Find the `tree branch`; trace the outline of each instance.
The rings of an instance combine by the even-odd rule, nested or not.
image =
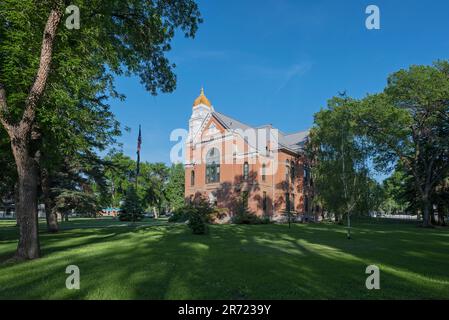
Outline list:
[[[57,29],[63,14],[62,8],[56,8],[51,11],[44,30],[39,66],[35,81],[26,100],[24,113],[22,119],[19,124],[19,130],[25,133],[29,133],[35,118],[37,104],[43,94],[47,81],[51,65],[52,55]]]
[[[7,105],[6,94],[6,90],[4,89],[4,85],[0,83],[0,122],[4,127],[7,131],[9,135],[11,131],[11,126],[8,122],[4,116],[7,111]]]

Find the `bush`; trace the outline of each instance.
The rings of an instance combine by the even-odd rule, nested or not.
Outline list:
[[[126,221],[130,222],[141,221],[143,218],[143,214],[141,213],[135,213],[134,215],[125,211],[122,211],[118,216],[119,220],[122,221]]]
[[[232,217],[232,223],[237,224],[242,224],[253,225],[266,223],[266,221],[260,218],[254,214],[249,212],[238,212],[237,214]]]
[[[207,224],[213,220],[216,209],[210,205],[210,203],[206,199],[200,198],[193,203],[188,204],[183,207],[176,210],[173,215],[169,218],[169,222],[175,223],[178,222],[184,222],[188,221],[187,224],[194,234],[205,234],[207,231]]]
[[[207,223],[204,215],[202,214],[197,210],[190,213],[190,215],[188,225],[191,230],[192,230],[193,234],[197,234],[198,235],[202,234],[206,234],[207,230]]]
[[[261,224],[270,224],[272,223],[270,218],[265,216],[265,218],[264,216],[261,220]]]
[[[181,223],[185,222],[189,219],[189,215],[188,210],[185,207],[175,210],[168,220],[168,222],[173,223]]]

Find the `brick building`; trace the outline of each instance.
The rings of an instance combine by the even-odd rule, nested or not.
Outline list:
[[[185,188],[185,198],[189,201],[200,195],[207,198],[221,208],[228,208],[230,216],[235,212],[237,203],[243,201],[247,206],[249,211],[261,216],[269,217],[274,220],[282,220],[288,211],[292,212],[298,219],[315,220],[320,208],[312,208],[313,191],[312,182],[304,151],[304,147],[308,136],[308,131],[285,134],[268,125],[259,127],[252,127],[216,111],[202,90],[200,96],[195,100],[191,117],[189,123],[189,132],[186,144]]]

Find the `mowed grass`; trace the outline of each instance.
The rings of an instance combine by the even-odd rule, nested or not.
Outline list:
[[[239,226],[235,225],[211,226],[208,236],[194,236],[184,224],[169,224],[164,221],[144,221],[134,225],[106,219],[78,219],[62,225],[63,231],[57,234],[46,234],[42,224],[41,239],[43,258],[31,262],[13,263],[6,261],[14,252],[17,242],[17,229],[14,222],[0,220],[0,299],[449,299],[449,228],[422,229],[413,224],[377,223],[356,223],[353,230],[354,240],[346,240],[344,227],[328,224],[293,225],[291,229],[286,225]],[[381,270],[381,289],[369,291],[365,288],[366,266],[376,264]],[[65,286],[66,276],[65,270],[68,265],[78,265],[81,275],[81,290],[68,290]]]

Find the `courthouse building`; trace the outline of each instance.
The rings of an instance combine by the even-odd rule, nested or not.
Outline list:
[[[228,208],[229,216],[235,212],[238,203],[245,203],[249,211],[261,217],[269,217],[274,220],[281,220],[289,212],[295,214],[298,219],[315,220],[320,208],[313,206],[313,184],[308,167],[304,149],[308,136],[308,131],[302,131],[290,134],[285,134],[269,125],[258,127],[252,127],[215,110],[202,89],[200,96],[194,101],[192,113],[189,123],[189,132],[186,144],[185,189],[186,201],[192,201],[200,195],[221,208]]]

